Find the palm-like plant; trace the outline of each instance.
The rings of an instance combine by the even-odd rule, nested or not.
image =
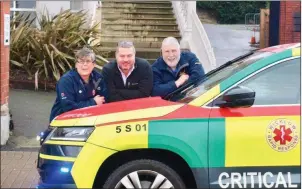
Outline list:
[[[37,18],[38,28],[32,27],[33,20],[27,18],[22,20],[20,15],[11,21],[11,40],[10,61],[13,69],[23,69],[31,78],[35,74],[45,78],[47,80],[58,80],[63,73],[72,68],[75,61],[75,57],[74,55],[76,51],[86,45],[93,49],[97,55],[97,64],[101,66],[105,63],[103,58],[99,51],[100,45],[97,39],[100,33],[99,27],[99,23],[95,24],[90,28],[86,22],[86,13],[82,11],[76,12],[72,12],[67,10],[51,17],[46,13]]]

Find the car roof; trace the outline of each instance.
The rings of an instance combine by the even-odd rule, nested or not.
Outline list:
[[[261,52],[268,52],[277,53],[281,52],[285,50],[297,48],[301,46],[301,44],[299,43],[288,43],[290,44],[285,44],[273,46],[265,48],[258,50]]]

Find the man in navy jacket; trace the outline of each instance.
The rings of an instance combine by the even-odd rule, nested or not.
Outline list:
[[[90,106],[99,105],[103,104],[105,101],[107,90],[105,86],[105,83],[101,74],[94,70],[95,64],[95,55],[93,51],[85,47],[79,51],[76,55],[77,61],[75,65],[75,69],[70,70],[61,77],[56,86],[56,92],[57,96],[54,104],[51,111],[50,118],[50,122],[57,116],[65,112],[72,110]]]
[[[180,46],[176,38],[172,37],[168,37],[163,40],[161,50],[163,55],[157,59],[152,65],[153,75],[153,81],[154,79],[153,85],[152,96],[159,96],[163,97],[172,92],[187,82],[190,82],[202,77],[205,73],[203,68],[199,60],[194,53],[188,52],[180,52]]]

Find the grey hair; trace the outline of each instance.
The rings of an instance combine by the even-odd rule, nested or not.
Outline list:
[[[91,59],[94,63],[96,59],[96,56],[92,49],[91,49],[87,47],[83,47],[83,48],[77,51],[75,57],[76,55],[76,59],[82,58],[85,57],[91,57]]]
[[[177,39],[173,37],[169,37],[165,38],[162,42],[162,46],[161,47],[165,46],[166,45],[176,45],[178,49],[179,48],[180,50],[180,45]]]
[[[121,48],[132,48],[135,54],[136,51],[133,43],[134,42],[128,41],[119,41],[116,48],[116,53],[118,53],[120,47]]]

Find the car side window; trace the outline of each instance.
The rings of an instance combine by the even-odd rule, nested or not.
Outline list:
[[[239,84],[239,85],[247,87],[255,91],[256,93],[254,105],[269,105],[292,104],[299,104],[300,102],[301,89],[300,80],[300,58],[294,58],[296,59],[287,60],[281,63],[275,65],[264,70],[260,72],[248,79]]]

